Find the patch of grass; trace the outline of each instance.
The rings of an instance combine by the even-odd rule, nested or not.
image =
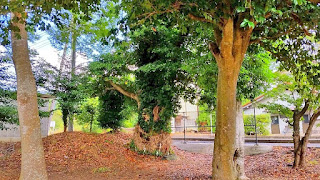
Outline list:
[[[311,160],[307,162],[311,165],[316,165],[320,163],[318,161],[314,159],[315,160]]]
[[[95,168],[93,169],[93,173],[101,173],[110,172],[111,170],[107,167],[98,167],[100,168]]]
[[[113,144],[113,141],[105,140],[106,143]]]

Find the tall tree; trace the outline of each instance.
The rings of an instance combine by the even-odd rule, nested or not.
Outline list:
[[[308,140],[309,139],[316,120],[320,114],[319,109],[320,105],[319,84],[319,69],[318,60],[320,55],[316,49],[317,45],[314,41],[314,37],[307,37],[303,36],[295,38],[289,38],[293,36],[287,36],[285,40],[280,40],[275,43],[276,48],[272,51],[275,56],[280,62],[280,70],[285,71],[281,74],[279,73],[276,83],[277,87],[268,93],[271,98],[282,100],[279,102],[275,101],[274,103],[270,103],[264,106],[271,111],[275,113],[280,113],[288,118],[288,124],[293,127],[294,157],[294,161],[293,168],[302,167],[305,165],[305,156]],[[300,122],[303,116],[306,112],[312,112],[312,116],[310,117],[310,121],[304,137],[301,137],[300,132],[301,129]],[[287,105],[290,105],[294,108],[291,108]]]
[[[12,13],[12,19],[17,18],[16,22],[13,21],[13,26],[17,27],[19,28],[18,33],[13,31],[11,35],[13,58],[14,63],[17,77],[17,92],[18,112],[19,116],[22,152],[22,159],[21,172],[20,179],[47,179],[46,166],[45,164],[43,146],[41,136],[40,124],[40,120],[38,110],[36,85],[34,77],[32,72],[29,58],[27,30],[26,32],[25,28],[25,24],[23,19],[20,18],[22,17],[21,13]],[[30,171],[30,169],[34,169],[38,171],[36,172]]]
[[[199,1],[195,2],[186,0],[174,1],[176,0],[150,1],[137,1],[121,1],[124,10],[128,12],[129,19],[128,23],[132,26],[142,23],[155,23],[157,18],[173,22],[180,27],[182,31],[192,34],[192,31],[200,31],[207,34],[207,38],[204,40],[207,44],[218,65],[217,108],[217,126],[216,131],[213,162],[213,179],[236,179],[236,166],[233,158],[236,152],[235,146],[236,132],[236,89],[237,81],[241,65],[248,48],[251,43],[262,43],[267,39],[275,39],[286,34],[291,33],[299,34],[308,32],[307,28],[313,28],[317,26],[317,20],[312,22],[311,19],[317,19],[319,7],[311,4],[306,1],[274,1],[270,0],[264,1],[237,1],[233,0],[215,1]]]
[[[133,49],[124,53],[119,56],[117,51],[115,54],[102,57],[101,61],[92,63],[90,68],[96,68],[100,74],[95,75],[104,79],[108,79],[109,87],[136,101],[139,113],[138,124],[135,129],[133,140],[138,150],[152,153],[156,152],[166,154],[170,152],[170,126],[169,128],[170,119],[174,114],[177,111],[179,96],[183,94],[184,90],[187,85],[184,81],[188,80],[188,74],[181,69],[185,59],[190,58],[190,53],[183,47],[184,38],[178,30],[174,28],[170,29],[160,25],[158,26],[142,26],[133,31],[131,36]]]
[[[17,97],[22,149],[21,170],[20,179],[47,179],[47,175],[45,163],[41,136],[40,131],[40,120],[38,111],[36,86],[34,77],[32,73],[29,56],[28,45],[27,30],[31,31],[37,29],[38,27],[44,29],[49,26],[43,18],[48,18],[43,14],[51,14],[54,8],[58,14],[58,15],[51,18],[55,23],[59,23],[59,9],[68,5],[68,8],[73,9],[76,11],[82,10],[86,12],[97,9],[94,4],[99,2],[86,1],[90,4],[84,5],[77,1],[66,3],[51,1],[47,1],[44,3],[40,3],[37,1],[1,1],[0,14],[2,22],[0,26],[1,29],[0,34],[1,44],[6,45],[10,43],[9,38],[9,32],[11,29],[11,41],[13,57],[17,78]],[[30,18],[27,22],[28,14],[24,12],[27,10],[34,15],[28,17]],[[11,20],[7,18],[9,13],[11,13]]]
[[[242,66],[240,72],[239,78],[237,84],[237,105],[236,132],[237,136],[236,143],[236,151],[235,160],[237,168],[237,179],[246,179],[244,172],[244,126],[243,117],[242,102],[245,100],[253,100],[257,96],[261,94],[266,88],[268,88],[272,78],[272,72],[270,68],[270,64],[272,60],[270,53],[266,52],[261,48],[255,46],[251,48],[252,52],[246,55]],[[209,105],[210,109],[215,110],[216,106],[216,91],[218,68],[213,62],[214,60],[210,57],[203,56],[195,60],[189,61],[185,67],[186,70],[196,77],[197,81],[197,85],[201,90],[200,103],[204,103]]]

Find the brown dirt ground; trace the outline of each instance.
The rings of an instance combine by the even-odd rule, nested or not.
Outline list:
[[[43,139],[45,151],[45,155],[49,179],[56,180],[85,180],[89,179],[93,180],[108,179],[211,179],[211,169],[212,155],[197,154],[183,151],[173,147],[173,149],[179,158],[178,160],[170,161],[151,156],[140,155],[127,149],[127,145],[130,140],[130,135],[122,133],[112,134],[90,134],[79,132],[56,134]],[[293,160],[292,148],[275,147],[272,152],[263,155],[247,156],[245,164],[246,168],[246,175],[252,179],[314,179],[320,179],[320,149],[316,148],[309,148],[307,156],[308,163],[306,167],[300,170],[293,169],[287,165],[291,165]],[[0,143],[0,179],[5,180],[18,179],[20,171],[20,143]]]

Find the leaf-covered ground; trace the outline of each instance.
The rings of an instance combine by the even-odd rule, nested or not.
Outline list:
[[[65,180],[70,179],[89,179],[93,180],[106,179],[211,179],[211,168],[212,156],[208,155],[191,153],[179,150],[173,146],[175,152],[179,158],[178,160],[170,161],[159,158],[137,154],[127,149],[126,145],[130,139],[130,135],[121,133],[113,134],[89,134],[77,132],[71,133],[63,133],[50,136],[44,139],[45,154],[49,179]],[[295,170],[287,165],[292,163],[292,153],[290,148],[277,147],[271,152],[263,155],[249,156],[246,157],[246,175],[252,179],[320,179],[320,149],[309,149],[307,167],[301,170]],[[0,143],[0,180],[18,179],[20,168],[20,143]]]

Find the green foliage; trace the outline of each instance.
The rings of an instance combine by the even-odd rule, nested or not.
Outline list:
[[[11,105],[0,105],[0,130],[6,129],[6,126],[5,128],[4,123],[14,124],[18,124],[19,122],[17,108],[15,106]]]
[[[271,122],[271,119],[270,114],[259,114],[261,115],[256,115],[257,131],[257,132],[262,134],[264,135],[268,135],[270,133],[268,127],[266,126],[269,126]],[[253,125],[255,124],[254,117],[253,115],[243,115],[244,123],[246,125]],[[255,132],[255,130],[254,126],[245,126],[245,133],[248,134],[251,132]]]
[[[210,126],[211,122],[210,122],[211,120],[209,119],[212,119],[212,126],[215,126],[216,119],[215,112],[216,111],[212,111],[209,109],[207,104],[204,104],[199,106],[199,115],[196,121],[197,125],[200,126]],[[209,127],[204,127],[206,128],[201,128],[201,130],[211,131],[211,128]],[[214,133],[215,131],[215,127],[213,127],[212,130]]]
[[[137,106],[136,105],[133,101],[127,98],[125,98],[125,101],[123,105],[123,109],[120,113],[123,118],[123,120],[121,126],[127,128],[131,128],[135,126],[137,124],[138,120]]]
[[[138,122],[145,132],[155,132],[157,133],[170,131],[169,123],[171,118],[177,110],[179,103],[179,96],[184,94],[189,81],[188,74],[181,68],[184,61],[191,57],[190,54],[183,45],[184,41],[184,37],[176,28],[167,28],[164,24],[156,26],[144,26],[134,29],[130,35],[131,43],[129,52],[128,49],[129,47],[123,48],[124,46],[118,47],[117,51],[113,54],[102,55],[99,60],[90,64],[90,72],[93,76],[92,81],[98,88],[108,92],[114,88],[111,82],[121,89],[127,96],[132,98],[139,102],[138,117]],[[159,120],[154,121],[154,112],[155,108],[159,108],[156,114],[160,116]],[[192,88],[188,88],[190,92]]]
[[[99,101],[98,97],[94,98],[90,98],[83,101],[80,106],[80,112],[77,114],[76,119],[77,117],[77,122],[83,127],[84,131],[90,131],[90,132],[94,129],[96,129],[96,127],[98,124],[97,120],[99,116]]]
[[[120,128],[123,121],[123,118],[120,112],[124,109],[122,107],[124,102],[124,98],[119,92],[115,91],[108,91],[103,95],[99,97],[100,104],[99,111],[99,115],[98,119],[99,125],[103,128],[110,128],[114,130],[116,130]]]
[[[93,0],[89,0],[85,2],[79,1],[57,1],[51,0],[47,1],[27,0],[29,1],[21,0],[16,1],[1,1],[0,14],[1,21],[0,28],[1,29],[0,34],[1,44],[5,45],[10,43],[9,38],[9,30],[18,31],[16,27],[12,26],[12,21],[16,22],[21,21],[21,22],[26,21],[27,31],[32,32],[36,31],[37,29],[42,30],[46,30],[50,29],[52,22],[58,26],[64,23],[61,20],[70,15],[65,10],[70,10],[74,13],[82,14],[81,18],[89,20],[88,19],[92,18],[89,16],[90,12],[96,11],[99,7],[100,1]],[[8,18],[8,14],[12,12],[21,13],[21,18],[16,17],[11,20]],[[27,9],[29,13],[24,13]]]
[[[184,41],[183,37],[177,29],[173,28],[169,29],[165,25],[152,27],[156,30],[154,30],[150,27],[144,26],[136,30],[131,37],[134,45],[136,47],[134,53],[136,56],[136,64],[139,68],[135,71],[136,79],[136,85],[141,91],[139,96],[141,103],[138,122],[141,128],[146,132],[169,132],[170,130],[169,123],[170,125],[170,119],[177,110],[179,102],[179,95],[183,93],[184,86],[187,85],[182,81],[185,81],[186,75],[181,69],[184,57],[187,58],[187,52],[182,45]],[[154,109],[158,106],[159,108],[159,113],[160,119],[154,122]],[[149,120],[146,121],[144,114],[148,116]]]
[[[270,66],[273,61],[270,54],[266,51],[259,47],[254,53],[248,53],[245,57],[244,61],[240,70],[240,73],[237,84],[237,98],[240,100],[248,99],[252,100],[256,97],[261,94],[267,89],[269,88],[270,84],[273,80],[274,75],[270,68]]]

